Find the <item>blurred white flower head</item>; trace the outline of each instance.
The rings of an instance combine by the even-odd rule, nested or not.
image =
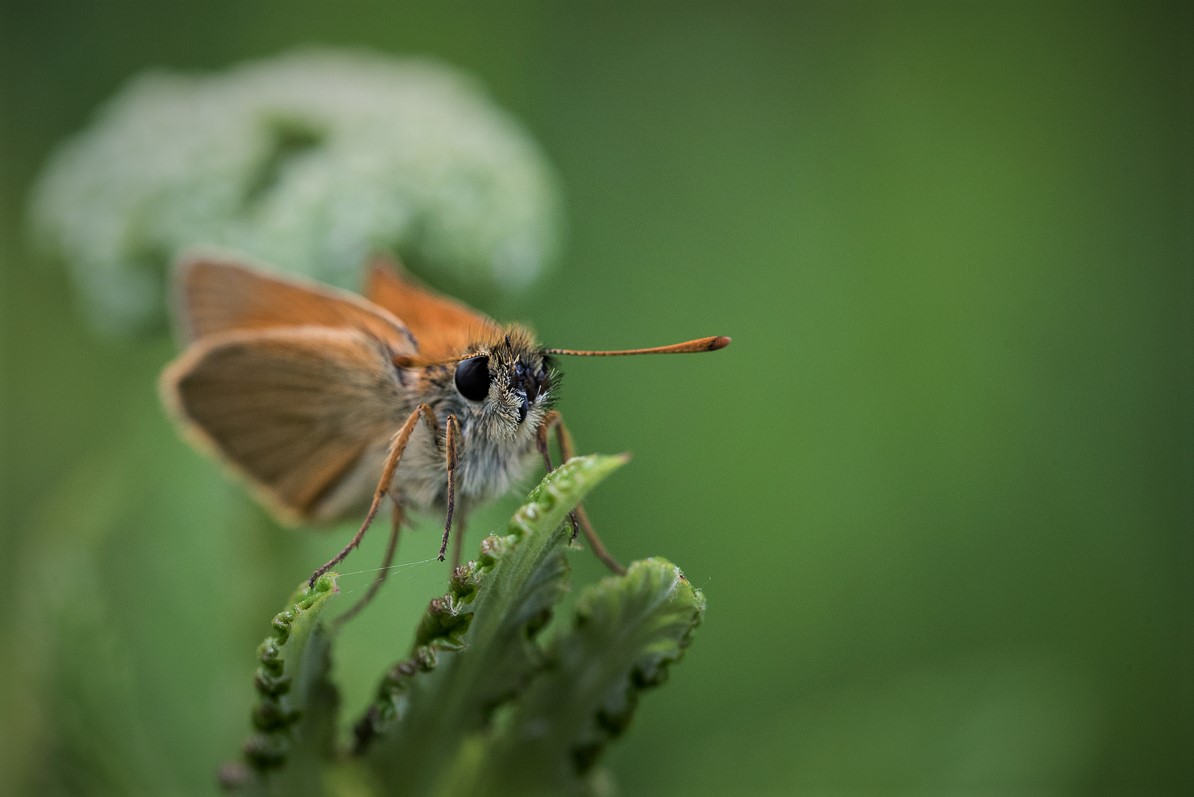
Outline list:
[[[248,63],[211,76],[196,76],[156,71],[135,78],[102,109],[94,123],[57,150],[35,186],[31,213],[36,235],[51,253],[67,263],[95,322],[106,329],[131,330],[161,317],[164,273],[176,252],[193,244],[214,244],[238,249],[284,268],[349,288],[358,288],[367,255],[388,250],[451,282],[518,291],[535,279],[557,256],[563,206],[554,172],[526,130],[461,73],[428,60],[401,60],[354,51],[308,50]]]

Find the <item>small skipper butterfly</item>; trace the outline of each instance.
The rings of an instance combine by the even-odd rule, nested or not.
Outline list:
[[[311,582],[343,560],[357,546],[387,498],[396,512],[386,565],[390,562],[404,509],[442,511],[445,520],[438,558],[443,561],[453,523],[480,501],[506,492],[527,473],[537,455],[552,469],[548,436],[554,431],[562,458],[572,457],[572,444],[555,405],[560,383],[555,357],[686,353],[719,350],[730,343],[729,337],[709,337],[661,347],[613,351],[585,351],[542,347],[527,327],[499,323],[455,300],[425,288],[394,263],[378,259],[369,268],[364,297],[316,283],[282,276],[226,253],[196,253],[182,258],[175,272],[176,312],[187,348],[162,374],[162,399],[189,438],[240,474],[274,515],[288,524],[337,520],[364,511],[364,520],[350,543],[312,574]],[[580,506],[573,515],[573,529],[582,528],[596,556],[615,572],[625,572],[601,543]]]

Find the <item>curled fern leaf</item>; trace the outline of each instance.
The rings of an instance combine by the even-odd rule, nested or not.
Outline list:
[[[632,718],[640,692],[664,682],[670,666],[681,658],[704,614],[705,600],[674,565],[660,557],[634,562],[624,577],[609,577],[580,595],[572,628],[556,637],[549,650],[550,666],[533,680],[519,698],[509,718],[495,734],[475,772],[475,788],[503,793],[589,792],[587,777],[607,743],[622,733]]]
[[[309,589],[304,583],[291,597],[290,605],[273,618],[271,632],[258,648],[259,665],[255,674],[257,702],[250,714],[254,731],[243,747],[244,762],[226,766],[221,773],[221,781],[230,791],[264,794],[287,792],[274,773],[286,765],[284,778],[288,783],[301,779],[301,773],[316,765],[316,761],[332,757],[334,750],[334,722],[338,699],[336,690],[327,679],[329,664],[329,639],[319,622],[319,617],[330,598],[338,592],[335,572],[323,576]]]

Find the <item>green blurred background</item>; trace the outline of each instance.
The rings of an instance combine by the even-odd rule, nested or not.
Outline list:
[[[600,489],[589,507],[607,542],[624,560],[659,553],[679,563],[710,600],[707,621],[666,687],[645,697],[632,729],[608,759],[625,794],[954,793],[1191,793],[1194,741],[1192,471],[1192,122],[1194,18],[1183,4],[546,3],[154,3],[4,3],[0,33],[2,422],[0,444],[0,553],[7,572],[0,691],[2,789],[14,793],[180,794],[214,792],[214,768],[234,755],[246,732],[254,649],[291,587],[345,537],[279,530],[213,465],[182,444],[159,410],[153,383],[173,344],[97,339],[82,321],[63,270],[32,255],[23,221],[28,190],[48,153],[131,75],[153,65],[210,70],[305,43],[363,45],[383,52],[431,54],[472,72],[534,132],[560,173],[569,203],[570,240],[562,266],[527,297],[465,297],[500,318],[531,320],[550,345],[635,346],[706,334],[732,334],[734,346],[713,356],[570,362],[562,404],[582,451],[634,451],[634,463]],[[425,563],[399,572],[373,609],[347,632],[335,666],[353,714],[384,667],[406,650],[417,611],[444,585],[445,567]],[[404,541],[405,562],[432,556],[437,534],[432,520]],[[473,521],[470,548],[517,503],[514,496]],[[602,574],[587,554],[572,555],[579,582]],[[348,564],[375,567],[381,534]],[[344,578],[345,590],[363,589],[362,574]]]

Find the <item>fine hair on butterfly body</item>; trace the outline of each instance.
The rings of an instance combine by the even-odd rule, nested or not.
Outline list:
[[[461,519],[475,504],[508,491],[541,459],[551,469],[548,436],[554,430],[564,460],[572,455],[570,439],[555,408],[560,378],[552,357],[710,351],[726,346],[730,338],[714,337],[650,349],[602,352],[543,348],[526,326],[498,323],[452,299],[430,291],[389,261],[376,260],[370,267],[364,297],[309,281],[280,275],[230,252],[200,251],[183,256],[175,271],[176,315],[187,349],[162,373],[162,399],[187,436],[242,475],[262,502],[286,524],[335,521],[365,511],[365,520],[348,546],[312,574],[311,581],[341,561],[358,543],[387,497],[395,510],[387,558],[391,557],[404,510],[442,512],[446,520],[438,557],[443,561],[454,516]],[[572,523],[583,529],[596,555],[617,572],[622,568],[605,550],[579,506]]]

